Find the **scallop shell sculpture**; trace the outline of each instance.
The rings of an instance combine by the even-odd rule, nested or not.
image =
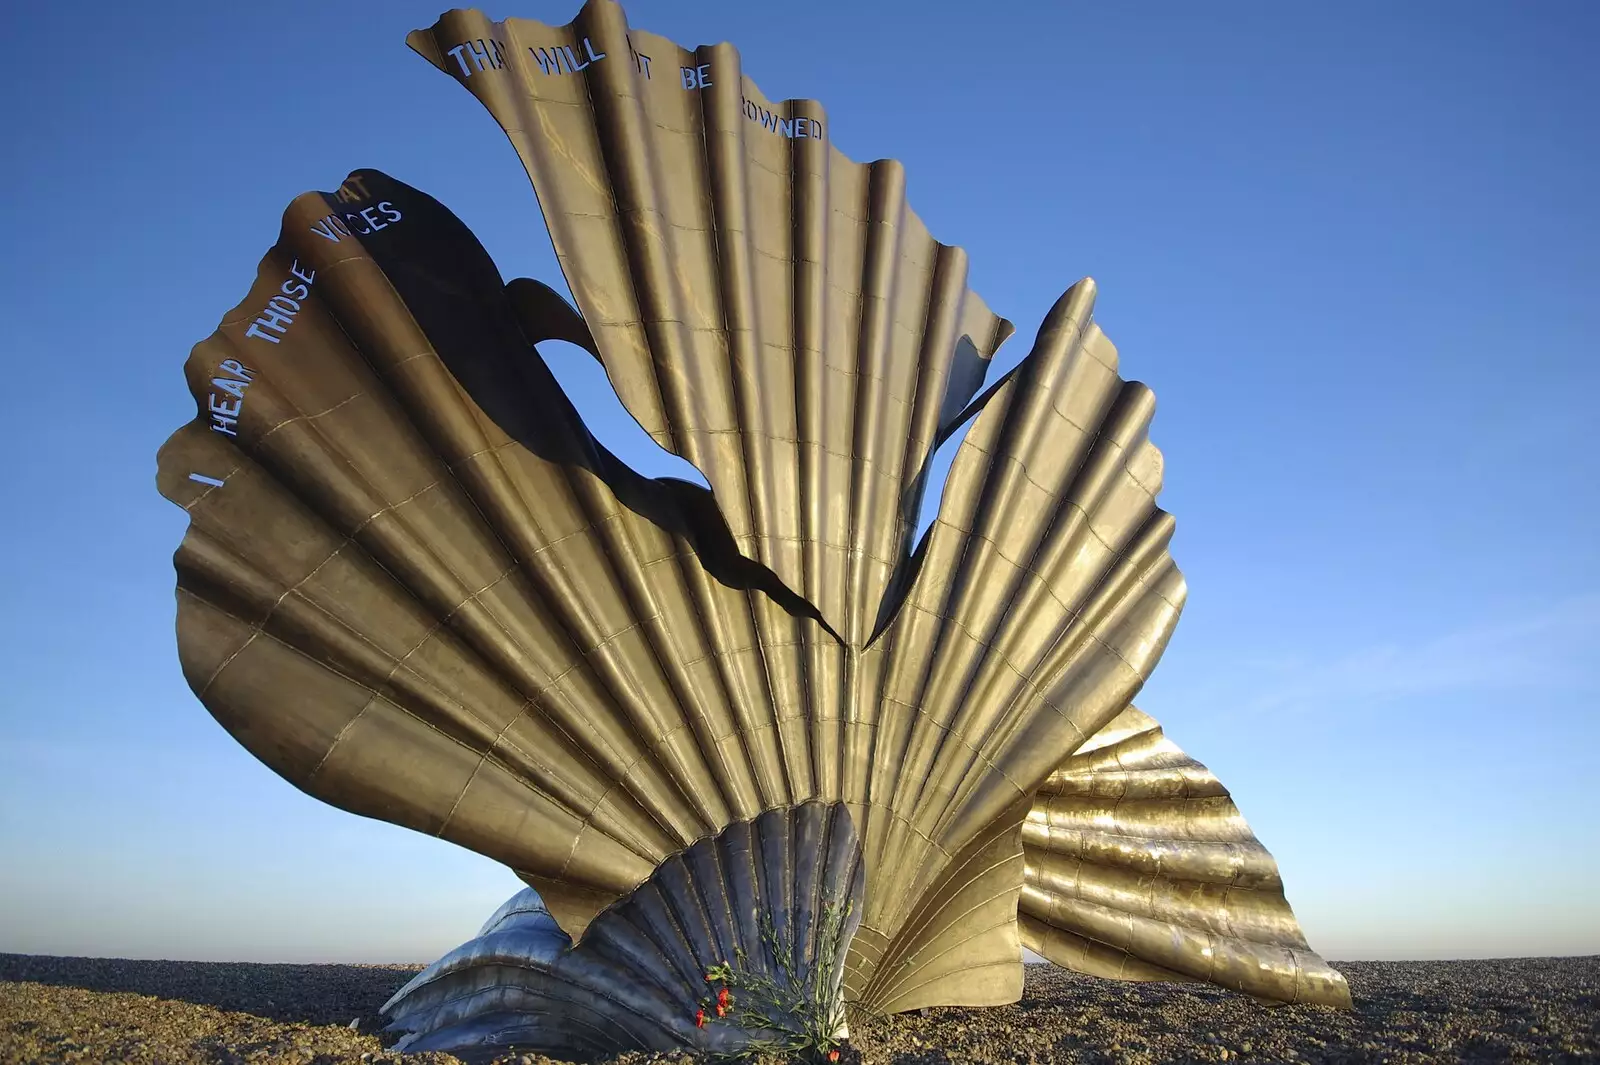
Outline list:
[[[424,194],[372,169],[295,200],[248,296],[192,354],[186,368],[199,413],[161,449],[159,489],[191,514],[178,556],[178,641],[185,674],[203,704],[255,755],[302,790],[345,809],[441,836],[506,864],[537,892],[544,916],[485,929],[536,936],[538,964],[480,966],[484,942],[465,945],[450,976],[502,988],[465,1013],[436,1014],[421,984],[391,1002],[391,1021],[414,1036],[516,1030],[524,1041],[556,1046],[582,1023],[542,1009],[545,1040],[498,1016],[527,981],[548,989],[647,888],[682,913],[725,904],[745,923],[814,887],[799,880],[733,900],[737,878],[661,880],[659,871],[778,811],[834,810],[859,848],[860,908],[845,963],[843,997],[873,1012],[1016,1001],[1023,938],[1054,961],[1111,976],[1208,979],[1269,998],[1349,1004],[1342,978],[1306,948],[1266,855],[1204,769],[1156,742],[1130,705],[1175,625],[1186,589],[1167,551],[1173,520],[1155,506],[1163,462],[1148,438],[1152,393],[1117,376],[1117,352],[1092,320],[1093,282],[1075,284],[1049,312],[1026,359],[979,397],[985,369],[1011,328],[966,287],[964,254],[934,241],[906,206],[897,163],[852,164],[827,143],[827,117],[814,102],[768,103],[742,75],[730,45],[689,52],[628,27],[615,3],[593,0],[563,29],[454,11],[410,42],[488,103],[526,160],[578,308],[526,278],[507,283],[460,220]],[[559,338],[598,357],[627,407],[658,442],[698,466],[711,488],[638,475],[593,440],[536,347]],[[1083,803],[1116,789],[1172,804],[1130,825],[1122,851],[1082,829]],[[933,525],[917,545],[911,539],[935,448],[965,427]],[[646,1024],[666,1041],[712,1047],[713,1035]],[[612,960],[617,983],[683,995]]]

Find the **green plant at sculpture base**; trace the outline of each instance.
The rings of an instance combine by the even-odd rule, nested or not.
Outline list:
[[[699,1004],[696,1025],[723,1024],[737,1028],[749,1035],[749,1042],[734,1057],[746,1058],[769,1053],[800,1055],[818,1063],[834,1063],[839,1059],[845,1020],[842,980],[842,947],[844,931],[854,904],[825,903],[818,925],[812,964],[802,972],[796,972],[794,940],[791,934],[780,934],[766,911],[758,916],[766,967],[752,967],[744,950],[736,949],[734,962],[710,966],[704,977],[713,994]]]

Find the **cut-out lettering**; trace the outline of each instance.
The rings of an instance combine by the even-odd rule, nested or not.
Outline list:
[[[245,390],[248,386],[248,381],[237,381],[219,377],[211,379],[213,387],[220,389],[237,398],[242,399]],[[218,409],[215,403],[217,396],[213,394],[211,407],[212,411]],[[236,414],[237,410],[224,412]]]
[[[311,231],[334,243],[341,242],[342,237],[351,235],[349,229],[337,214],[330,214],[312,225]]]
[[[651,57],[635,50],[630,35],[626,40],[637,71],[643,75],[648,81],[651,77],[650,68]]]
[[[238,361],[230,359],[222,362],[211,382],[214,390],[207,395],[207,411],[210,416],[212,430],[231,435],[238,435],[233,428],[242,412],[245,391],[253,381],[255,372]]]
[[[278,344],[302,308],[302,302],[309,294],[315,271],[302,272],[296,259],[291,266],[291,276],[280,285],[280,291],[269,299],[259,315],[246,330],[246,336]],[[231,365],[242,369],[236,361],[230,360],[222,365],[225,370]],[[314,225],[313,231],[320,232]]]
[[[390,201],[385,200],[356,212],[345,213],[342,218],[336,214],[326,216],[311,226],[311,231],[328,240],[336,243],[353,234],[367,236],[403,219],[403,213]],[[285,288],[285,295],[292,294]]]
[[[554,45],[547,47],[529,47],[529,51],[542,73],[547,76],[577,73],[593,63],[605,60],[607,53],[597,52],[589,38],[583,37],[577,50],[583,54],[583,59],[568,45]]]
[[[818,120],[803,116],[786,118],[744,97],[742,101],[744,112],[747,118],[771,132],[790,139],[823,139],[823,126]]]
[[[351,174],[336,192],[336,198],[341,202],[359,202],[368,198],[370,194],[367,191],[363,180],[359,175]]]
[[[496,39],[480,39],[464,42],[448,50],[447,54],[456,60],[463,78],[469,78],[478,72],[503,69],[505,65],[505,46]]]

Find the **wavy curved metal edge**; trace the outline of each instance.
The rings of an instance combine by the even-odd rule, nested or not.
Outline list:
[[[1098,732],[1055,772],[1040,790],[1022,830],[1026,869],[1018,919],[1023,944],[1049,960],[1080,972],[1114,979],[1210,983],[1266,1000],[1351,1008],[1352,1002],[1345,978],[1310,948],[1286,898],[1275,860],[1252,832],[1229,793],[1214,774],[1171,741],[1156,721],[1132,706]]]
[[[981,403],[974,403],[974,408],[978,408],[978,406],[981,406]],[[1003,384],[1003,382],[997,382],[997,386]],[[910,951],[910,953],[917,953],[917,951]],[[936,894],[936,892],[933,893]]]
[[[526,652],[510,658],[496,606],[517,626],[549,625],[575,668],[605,642],[584,619],[611,568],[632,580],[645,562],[674,555],[690,577],[715,560],[683,527],[680,514],[634,473],[626,492],[598,465],[593,443],[527,339],[581,326],[575,314],[531,332],[505,304],[507,289],[475,237],[436,200],[369,170],[364,196],[392,187],[408,221],[374,235],[335,241],[325,231],[332,194],[297,199],[250,295],[186,364],[200,416],[164,446],[158,486],[191,513],[191,527],[178,553],[180,649],[189,683],[218,720],[282,776],[330,803],[453,839],[516,868],[572,930],[645,878],[663,856],[727,822],[704,816],[731,784],[651,759],[645,741],[595,717],[597,707],[539,706]],[[931,671],[911,665],[932,652],[938,628],[911,629],[867,651],[867,696],[894,700],[881,723],[888,746],[873,742],[875,703],[858,723],[825,700],[782,736],[801,761],[755,746],[761,791],[810,788],[849,798],[885,879],[852,961],[852,990],[879,1009],[1014,1001],[1021,989],[1016,926],[1010,919],[987,924],[956,953],[911,948],[939,916],[926,907],[969,897],[985,913],[1014,912],[1021,865],[1017,779],[1048,776],[1055,752],[1115,711],[1158,655],[1181,601],[1182,583],[1164,550],[1171,519],[1152,507],[1160,457],[1143,435],[1152,408],[1146,388],[1115,377],[1114,351],[1088,320],[1094,286],[1083,283],[1057,301],[1029,358],[985,395],[919,559],[916,606],[950,633],[993,630],[995,591],[1022,578],[1032,599],[1069,593],[1085,603],[1077,631],[1028,649],[1052,688],[971,719],[998,747],[944,744],[960,676],[939,673],[1001,663],[971,661],[974,644],[938,656]],[[978,575],[953,584],[968,536],[993,538],[1014,558],[1051,522],[1035,506],[1031,523],[1001,522],[993,511],[1022,483],[1010,475],[1034,452],[1056,484],[1062,546],[1115,567],[1101,579],[1056,588],[981,549]],[[712,573],[669,616],[637,619],[669,644],[705,620],[702,591],[726,598],[712,607],[795,623],[795,612],[749,582]],[[253,344],[273,360],[228,436],[206,431],[217,362]],[[252,315],[296,265],[319,285],[282,344],[246,339]],[[560,522],[592,538],[581,571],[535,527],[480,528],[485,514],[524,517],[582,490],[581,506]],[[1108,420],[1099,437],[1074,430],[1070,454],[1023,432],[1059,400],[1083,425]],[[528,571],[584,594],[524,603],[472,592]],[[635,752],[614,773],[585,778],[602,754],[587,749],[550,761],[599,724]],[[987,872],[960,857],[981,838],[1007,849]],[[898,970],[873,979],[886,950],[927,969],[920,984]],[[182,472],[194,464],[227,472],[227,489],[196,487]],[[929,682],[942,725],[905,713]],[[305,687],[294,716],[283,713],[282,686]],[[999,641],[1050,636],[1029,611],[1033,632],[1000,631]],[[731,650],[749,660],[752,637],[733,627]],[[742,715],[751,708],[705,704],[676,710]],[[992,485],[1002,500],[980,515],[971,510]],[[615,537],[631,521],[645,555]],[[741,741],[775,747],[772,725]],[[411,766],[407,773],[373,772],[374,759]],[[767,652],[792,658],[800,646],[781,642]],[[506,335],[478,336],[483,315]],[[649,770],[638,792],[618,781]],[[677,658],[631,658],[639,670]],[[434,543],[442,519],[460,531]]]
[[[529,173],[562,270],[620,400],[658,444],[694,464],[713,487],[739,548],[809,600],[850,647],[868,642],[895,605],[936,440],[980,387],[995,351],[1014,329],[967,287],[967,254],[935,240],[907,204],[904,168],[893,159],[857,164],[833,146],[825,111],[814,101],[769,102],[741,69],[738,51],[727,42],[692,50],[629,25],[623,8],[610,0],[589,0],[565,27],[517,18],[494,22],[477,9],[454,9],[406,38],[411,47],[479,100],[503,129]],[[671,75],[697,70],[693,86]]]

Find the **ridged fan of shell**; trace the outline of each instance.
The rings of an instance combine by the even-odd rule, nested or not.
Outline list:
[[[794,616],[760,585],[783,591],[760,567],[708,564],[718,548],[684,496],[698,491],[635,476],[594,443],[522,330],[530,327],[528,304],[514,308],[482,248],[454,216],[416,190],[368,170],[359,175],[406,214],[384,234],[329,242],[312,229],[337,202],[319,193],[297,198],[249,296],[192,355],[186,368],[200,413],[163,448],[158,479],[164,495],[188,509],[192,525],[178,553],[180,658],[193,689],[234,736],[295,785],[337,805],[445,837],[504,862],[535,883],[570,930],[645,878],[664,857],[759,812],[839,790],[812,777],[810,721],[787,686],[775,685],[754,630],[757,613],[792,642],[831,638],[811,618]],[[267,345],[245,331],[294,265],[316,280],[282,341]],[[207,404],[219,366],[230,358],[255,368],[233,436],[212,430]],[[188,479],[191,470],[225,481],[220,488]]]
[[[1129,980],[1201,980],[1269,999],[1350,1007],[1350,994],[1343,976],[1309,948],[1287,901],[1275,861],[1257,839],[1217,777],[1169,740],[1154,720],[1132,706],[1113,719],[1055,771],[1040,790],[1022,829],[1027,878],[1018,913],[1023,944],[1054,962],[1092,975]]]
[[[843,649],[813,643],[781,671],[805,683],[813,716],[842,722],[839,747],[817,746],[819,776],[842,775],[845,799],[857,803],[875,880],[851,988],[881,1007],[887,986],[870,972],[925,894],[953,891],[959,856],[1081,740],[1124,706],[1158,656],[1184,597],[1182,582],[1165,551],[1172,523],[1153,506],[1162,462],[1145,435],[1153,405],[1148,389],[1117,378],[1115,350],[1090,320],[1093,284],[1080,284],[1053,311],[1033,356],[989,397],[957,459],[935,530],[917,557],[908,540],[932,450],[965,422],[989,357],[1012,328],[965,288],[965,255],[934,241],[905,203],[903,170],[894,162],[851,163],[823,136],[776,136],[766,114],[826,132],[829,120],[815,100],[771,104],[742,72],[737,51],[725,44],[691,50],[629,27],[618,4],[591,0],[567,27],[452,10],[408,43],[474,94],[503,127],[531,176],[564,272],[620,398],[655,439],[703,471],[741,547],[805,597],[842,638]],[[969,944],[963,964],[1012,974],[958,982],[972,1001],[1009,1001],[1021,988],[1010,960],[1008,930]],[[965,887],[1002,911],[1007,860]],[[709,87],[684,88],[681,69],[711,78]]]
[[[906,203],[904,169],[894,160],[855,164],[832,146],[827,115],[815,100],[770,103],[742,72],[738,52],[727,43],[691,50],[631,27],[612,0],[590,0],[571,24],[560,28],[518,18],[494,23],[477,10],[448,12],[432,29],[411,34],[411,46],[474,93],[506,131],[531,176],[563,271],[621,401],[660,445],[687,459],[704,473],[740,547],[814,604],[850,647],[865,645],[910,539],[935,442],[979,387],[989,360],[1012,329],[968,289],[965,252],[936,242]],[[682,68],[705,73],[709,87],[684,89]],[[811,135],[786,137],[772,128],[780,123]],[[487,65],[472,58],[479,46],[493,54]]]
[[[250,294],[186,365],[200,414],[163,448],[158,484],[192,518],[178,557],[180,655],[191,686],[221,723],[275,771],[324,801],[443,837],[508,864],[537,889],[569,934],[642,881],[668,856],[762,811],[815,799],[847,802],[861,835],[868,888],[846,980],[850,996],[875,1009],[1013,1001],[1022,988],[1014,907],[1023,882],[1019,830],[1033,792],[1068,755],[1126,706],[1159,656],[1181,607],[1184,586],[1166,551],[1172,521],[1154,506],[1161,456],[1148,442],[1149,390],[1117,377],[1115,351],[1091,320],[1093,284],[1078,284],[1052,310],[1028,359],[973,406],[936,520],[918,553],[903,562],[901,603],[864,649],[841,642],[804,597],[739,552],[708,492],[635,475],[594,443],[531,344],[556,335],[586,344],[585,324],[549,290],[525,280],[505,288],[480,245],[452,215],[417,191],[369,170],[357,176],[405,217],[381,232],[329,242],[311,229],[338,201],[315,193],[296,200]],[[294,263],[317,278],[287,333],[274,345],[245,334]],[[233,436],[209,429],[211,380],[229,358],[255,368]]]
[[[505,1047],[591,1057],[683,1047],[726,1054],[740,1051],[754,1034],[713,1018],[703,1029],[695,1025],[696,1008],[708,997],[705,973],[712,966],[744,955],[744,971],[784,978],[762,935],[762,915],[769,919],[792,971],[807,974],[824,961],[835,982],[820,991],[838,1000],[844,950],[860,917],[864,879],[857,839],[844,805],[813,803],[765,812],[753,821],[739,822],[669,858],[642,885],[595,917],[576,948],[531,888],[513,897],[487,922],[477,937],[445,955],[402,987],[383,1008],[390,1032],[403,1033],[395,1049],[447,1051],[468,1060],[487,1059]],[[832,959],[817,956],[829,911],[841,923]]]
[[[1153,504],[1160,485],[1161,457],[1146,436],[1153,405],[1148,389],[1117,377],[1115,350],[1092,321],[1093,284],[1085,281],[1068,292],[1048,314],[1030,355],[988,394],[955,456],[937,517],[910,568],[910,591],[883,635],[859,660],[856,682],[874,693],[875,716],[858,733],[847,725],[847,761],[870,766],[869,808],[859,815],[872,883],[862,935],[898,929],[927,893],[937,893],[956,856],[995,824],[1018,824],[1035,790],[1062,760],[1129,703],[1162,653],[1182,606],[1186,588],[1167,551],[1173,522]],[[997,936],[977,954],[998,961],[1001,950]]]

